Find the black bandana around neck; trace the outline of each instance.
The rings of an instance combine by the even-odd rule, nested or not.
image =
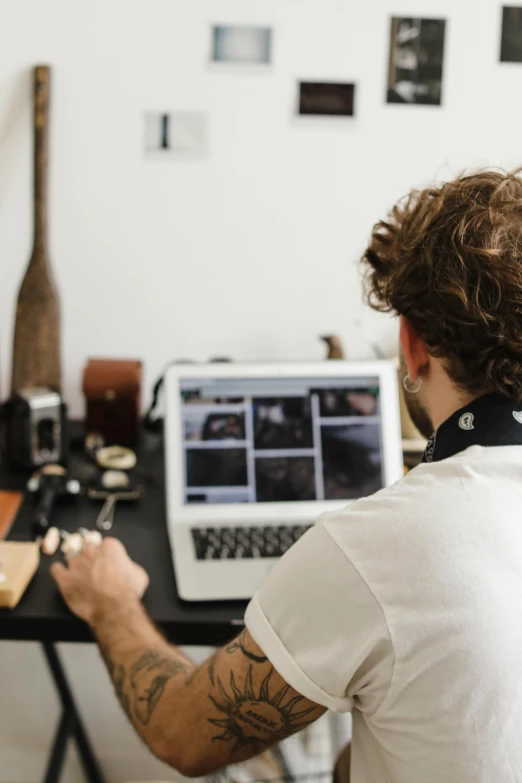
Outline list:
[[[522,403],[518,404],[507,396],[495,392],[479,397],[466,406],[457,411],[445,421],[441,425],[429,440],[422,458],[422,462],[440,461],[464,450],[473,445],[488,446],[522,445]]]

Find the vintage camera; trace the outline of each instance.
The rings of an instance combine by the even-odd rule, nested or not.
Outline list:
[[[60,394],[47,387],[37,387],[21,390],[3,405],[3,449],[10,467],[14,469],[33,469],[49,463],[66,463],[68,455],[67,412],[65,403]]]

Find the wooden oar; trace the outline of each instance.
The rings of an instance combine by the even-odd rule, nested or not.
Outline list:
[[[51,269],[48,251],[47,189],[50,79],[50,67],[38,66],[34,70],[34,244],[31,258],[20,288],[17,304],[14,339],[12,373],[12,392],[16,394],[20,389],[40,386],[47,386],[59,392],[61,384],[60,317],[58,296]]]

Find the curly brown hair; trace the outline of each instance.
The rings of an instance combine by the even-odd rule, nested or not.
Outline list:
[[[489,170],[461,176],[439,187],[413,191],[395,206],[386,220],[375,224],[370,243],[363,257],[367,301],[375,310],[396,312],[409,320],[434,357],[440,358],[449,376],[459,388],[476,395],[494,390],[522,401],[522,189],[521,168],[509,173]]]

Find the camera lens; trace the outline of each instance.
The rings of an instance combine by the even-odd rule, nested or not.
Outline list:
[[[55,420],[48,418],[44,418],[39,421],[37,426],[38,444],[38,451],[43,455],[47,455],[54,451],[56,446],[55,439],[57,425]]]

